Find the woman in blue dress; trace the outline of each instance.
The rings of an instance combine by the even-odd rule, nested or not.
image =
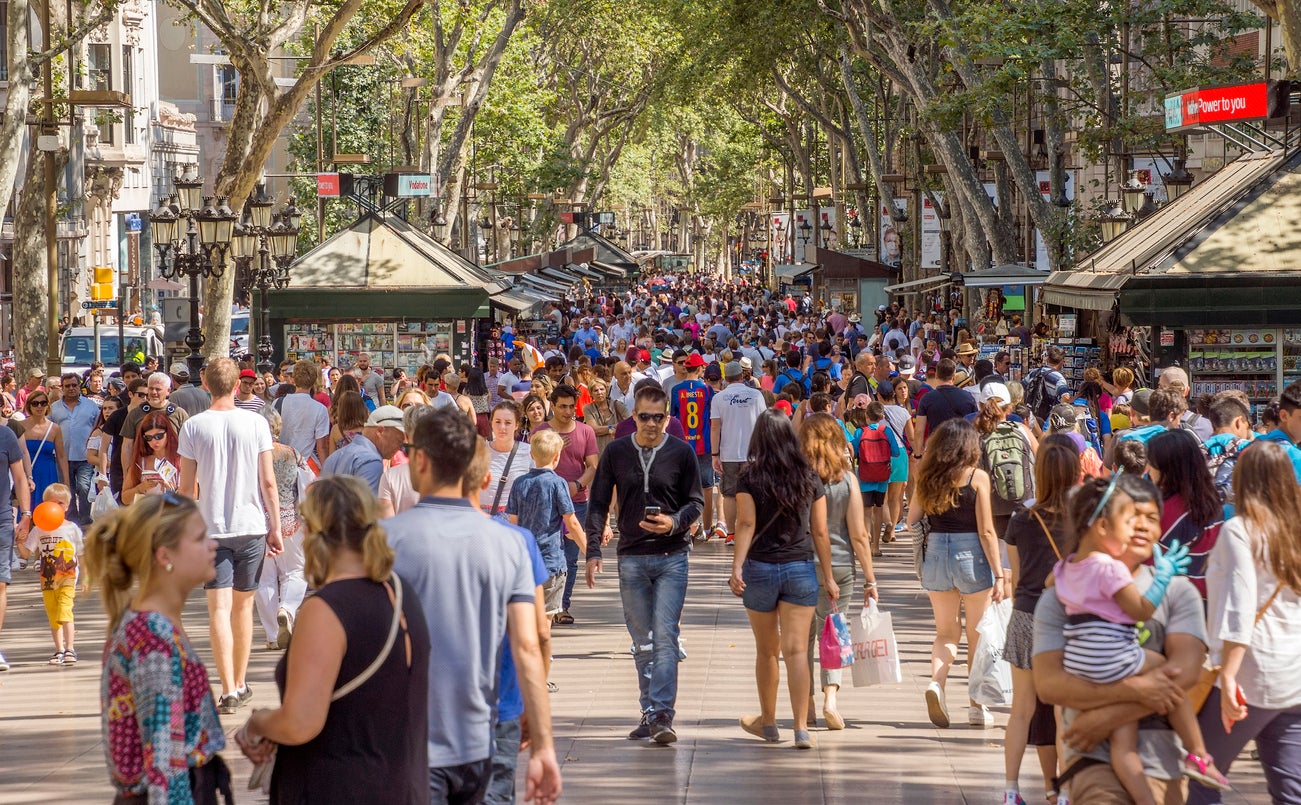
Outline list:
[[[45,488],[54,483],[67,483],[68,475],[67,458],[59,426],[48,419],[50,400],[48,395],[43,389],[32,393],[25,402],[24,409],[27,418],[24,422],[24,440],[31,460],[32,472],[32,500],[34,506],[42,501]]]

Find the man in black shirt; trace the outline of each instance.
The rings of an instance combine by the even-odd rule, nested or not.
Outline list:
[[[953,360],[946,358],[937,363],[936,378],[933,390],[923,396],[917,407],[916,431],[919,435],[914,450],[914,458],[921,459],[927,437],[941,424],[950,419],[960,418],[977,410],[976,402],[970,393],[954,386],[954,377],[957,366]]]
[[[115,496],[120,496],[124,478],[122,456],[124,440],[122,429],[130,410],[137,408],[146,401],[146,381],[138,376],[127,383],[127,389],[123,394],[124,404],[111,414],[105,423],[103,431],[111,440],[109,470],[108,474],[110,487]]]
[[[678,740],[673,725],[679,655],[679,624],[686,593],[691,526],[704,510],[696,452],[684,441],[667,437],[667,393],[651,384],[636,392],[634,405],[635,433],[612,441],[605,449],[592,482],[585,529],[589,536],[587,548],[587,582],[591,588],[602,565],[601,544],[612,536],[606,521],[616,490],[619,502],[619,582],[625,621],[632,640],[640,694],[641,724],[629,734],[629,740],[651,739],[664,745]]]

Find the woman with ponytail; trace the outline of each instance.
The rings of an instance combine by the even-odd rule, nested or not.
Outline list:
[[[261,767],[275,760],[270,782],[271,802],[351,803],[366,802],[405,803],[428,802],[427,737],[427,693],[430,644],[427,626],[415,592],[392,572],[394,556],[383,528],[377,523],[377,503],[368,486],[353,476],[325,476],[312,483],[299,507],[307,579],[316,591],[299,609],[288,651],[275,670],[282,704],[279,708],[256,710],[236,737],[244,754]]]
[[[193,501],[169,490],[160,495],[150,495],[95,522],[86,538],[86,565],[90,579],[100,588],[110,623],[101,682],[101,710],[108,769],[117,794],[114,803],[191,802],[193,791],[211,791],[217,778],[230,776],[217,752],[226,744],[205,668],[183,628],[182,611],[189,592],[214,577],[215,542],[207,537],[205,523]]]

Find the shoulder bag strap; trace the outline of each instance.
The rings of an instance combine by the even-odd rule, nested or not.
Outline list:
[[[1063,558],[1058,547],[1056,544],[1051,532],[1038,512],[1032,508],[1027,511],[1037,520],[1048,539],[1053,550],[1059,561]]]
[[[387,659],[395,642],[400,625],[404,623],[403,608],[403,588],[397,574],[391,576],[392,588],[389,593],[395,610],[386,641],[378,656],[370,665],[351,681],[336,690],[331,697],[331,702],[336,701],[351,693],[366,682],[374,675]]]
[[[1283,584],[1281,581],[1276,587],[1274,591],[1266,602],[1257,613],[1253,623],[1253,626],[1258,624],[1263,617],[1265,613],[1274,603],[1283,588]]]
[[[504,485],[507,478],[515,456],[519,448],[520,442],[516,441],[513,446],[509,455],[501,477],[499,481],[490,512],[490,515],[496,515],[504,489]]]

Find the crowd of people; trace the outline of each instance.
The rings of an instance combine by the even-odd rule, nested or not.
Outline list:
[[[121,802],[188,801],[228,785],[221,720],[255,704],[236,740],[274,801],[514,802],[517,757],[527,749],[526,798],[550,803],[562,792],[548,703],[552,629],[596,620],[573,591],[598,585],[611,553],[640,696],[628,739],[673,744],[684,609],[693,547],[712,540],[731,547],[730,591],[740,598],[754,637],[757,713],[740,717],[737,728],[764,741],[813,748],[812,725],[844,730],[840,669],[815,667],[815,639],[827,614],[890,598],[877,584],[877,564],[909,560],[883,546],[911,538],[911,563],[934,615],[929,681],[916,711],[942,730],[951,726],[947,686],[964,641],[969,667],[982,639],[977,627],[991,605],[1010,609],[1002,652],[1014,680],[1005,746],[1005,805],[1019,804],[1025,747],[1036,747],[1046,802],[1218,803],[1232,767],[1252,740],[1273,801],[1301,803],[1301,540],[1301,383],[1287,387],[1270,411],[1273,427],[1255,428],[1246,399],[1234,391],[1190,401],[1188,375],[1172,366],[1148,390],[1129,368],[1092,369],[1073,390],[1054,346],[1019,383],[1010,376],[1006,352],[982,361],[960,315],[880,306],[874,322],[745,283],[694,277],[648,277],[636,289],[552,305],[532,336],[506,325],[482,368],[441,356],[412,376],[359,359],[347,373],[306,360],[281,363],[274,378],[229,358],[210,361],[195,385],[183,365],[103,368],[0,391],[0,449],[10,463],[0,493],[16,507],[0,529],[0,597],[27,555],[36,557],[58,664],[75,663],[72,589],[98,586],[110,619],[102,691],[108,767]],[[180,621],[187,593],[205,587],[216,687]],[[256,698],[246,678],[257,624],[266,650],[283,652],[276,670],[277,697]],[[966,723],[987,730],[995,715],[969,695]],[[783,662],[792,718],[777,717]],[[1008,332],[1030,344],[1031,334],[1017,318]]]

